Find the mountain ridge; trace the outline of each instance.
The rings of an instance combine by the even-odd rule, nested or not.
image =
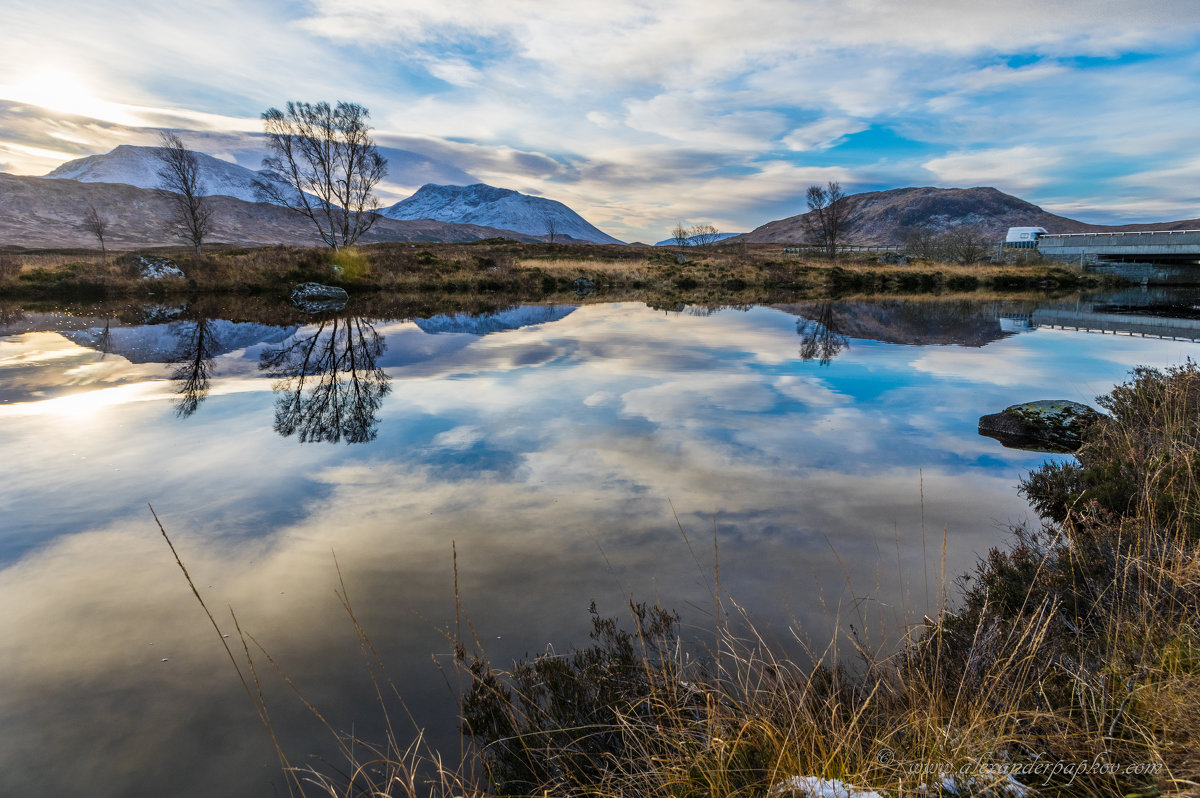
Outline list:
[[[926,186],[894,189],[850,195],[855,204],[846,224],[848,244],[879,245],[900,243],[908,231],[923,230],[935,233],[968,225],[976,228],[986,237],[1001,241],[1009,227],[1020,226],[1044,227],[1052,233],[1095,232],[1116,232],[1134,230],[1167,230],[1200,227],[1200,220],[1192,219],[1154,223],[1115,225],[1102,225],[1087,223],[1049,212],[1034,204],[991,187],[944,188]],[[800,243],[807,240],[806,212],[764,224],[743,235],[728,239],[721,243]]]
[[[171,227],[172,201],[166,192],[116,183],[83,182],[62,178],[19,176],[0,172],[0,246],[24,248],[97,248],[96,238],[83,229],[83,220],[90,207],[96,207],[109,225],[105,241],[113,250],[181,244]],[[322,246],[310,221],[285,207],[224,196],[211,197],[214,210],[211,242],[241,246]],[[465,242],[499,237],[525,242],[538,242],[539,237],[492,227],[425,220],[411,221],[380,218],[361,240],[362,244],[388,241]]]
[[[428,219],[478,224],[514,230],[529,235],[549,237],[552,222],[554,238],[569,238],[596,243],[619,244],[623,242],[601,231],[569,207],[560,202],[482,183],[465,186],[441,185],[428,183],[411,196],[379,211],[384,217],[400,220]]]
[[[119,145],[109,152],[92,155],[66,162],[43,176],[48,179],[66,179],[81,182],[123,184],[145,189],[159,189],[163,183],[158,173],[161,166],[158,159],[159,147],[131,145]],[[258,201],[254,182],[268,179],[266,174],[198,151],[190,150],[198,160],[201,189],[204,196],[228,196],[248,202]]]

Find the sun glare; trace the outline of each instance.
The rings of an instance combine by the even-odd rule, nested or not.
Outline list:
[[[38,106],[50,110],[119,122],[125,115],[121,105],[100,99],[95,88],[70,71],[54,68],[46,68],[33,71],[14,84],[0,87],[0,98]]]

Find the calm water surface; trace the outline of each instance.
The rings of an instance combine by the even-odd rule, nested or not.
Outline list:
[[[369,738],[381,732],[352,630],[336,597],[335,555],[360,619],[379,646],[416,719],[441,746],[455,747],[453,674],[447,654],[456,619],[452,546],[457,548],[460,597],[494,659],[587,643],[589,602],[611,615],[631,596],[675,606],[698,636],[709,623],[713,534],[719,539],[721,583],[770,636],[828,638],[839,605],[899,624],[924,612],[946,538],[949,573],[962,572],[1031,513],[1014,486],[1044,455],[1011,450],[975,432],[979,415],[1039,397],[1092,401],[1141,364],[1163,366],[1200,356],[1195,342],[1039,327],[1039,314],[1056,303],[891,302],[660,311],[637,303],[513,307],[477,317],[462,312],[395,320],[353,316],[279,321],[172,306],[71,314],[2,311],[0,332],[0,795],[265,796],[285,793],[274,757],[217,639],[185,584],[146,506],[151,502],[223,626],[230,608],[336,725]],[[275,719],[293,755],[328,751],[302,709],[270,678]],[[1105,313],[1126,318],[1155,296],[1131,294],[1061,306],[1100,327]]]

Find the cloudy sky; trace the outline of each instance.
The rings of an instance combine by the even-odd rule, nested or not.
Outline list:
[[[156,127],[176,128],[193,147],[256,168],[261,158],[259,113],[290,99],[357,101],[371,110],[377,140],[393,164],[382,198],[400,199],[425,182],[481,181],[562,200],[617,238],[652,241],[664,238],[677,220],[739,231],[800,212],[808,184],[835,178],[854,191],[921,185],[956,187],[992,185],[1061,213],[1097,223],[1200,217],[1200,79],[1200,5],[1193,0],[755,0],[728,2],[610,0],[592,5],[521,0],[502,3],[414,0],[208,0],[202,3],[2,0],[4,58],[0,62],[0,171],[39,175],[67,160],[125,143],[152,143]]]

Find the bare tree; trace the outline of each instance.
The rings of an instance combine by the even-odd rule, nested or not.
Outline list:
[[[672,236],[677,246],[681,247],[690,245],[690,230],[683,225],[682,221],[678,221],[672,232]]]
[[[696,224],[691,228],[689,238],[692,244],[696,246],[708,246],[716,243],[720,236],[718,229],[713,225],[708,223]]]
[[[992,246],[986,233],[977,226],[969,225],[961,225],[936,233],[926,228],[917,228],[906,231],[903,237],[906,252],[914,256],[943,262],[963,264],[976,263],[988,257]]]
[[[992,248],[991,244],[987,236],[979,227],[972,225],[963,225],[948,229],[938,237],[944,260],[959,264],[970,264],[977,263],[987,258]]]
[[[556,223],[553,217],[547,214],[544,218],[546,233],[549,243],[554,244],[556,239]]]
[[[829,257],[836,257],[839,246],[844,243],[848,229],[848,220],[854,209],[854,202],[843,190],[838,182],[830,181],[827,186],[813,185],[807,189],[807,200],[809,211],[804,218],[809,238],[812,242],[822,246]]]
[[[105,242],[105,236],[107,231],[108,225],[107,221],[102,217],[94,205],[89,205],[89,210],[85,215],[82,225],[83,229],[97,238],[102,250],[102,258],[107,262],[107,256]]]
[[[262,114],[270,155],[262,161],[266,177],[255,184],[260,199],[290,208],[313,222],[322,241],[336,250],[354,243],[377,221],[378,202],[373,193],[374,188],[387,172],[387,163],[379,154],[369,134],[369,110],[358,104],[340,102],[333,108],[327,102],[311,103],[288,101],[285,112],[272,107]]]
[[[160,131],[160,146],[158,152],[161,167],[158,173],[161,183],[173,203],[172,223],[180,237],[192,246],[197,254],[201,254],[203,241],[211,231],[211,221],[213,210],[210,200],[204,196],[199,163],[195,153],[187,149],[180,137],[172,132]]]

